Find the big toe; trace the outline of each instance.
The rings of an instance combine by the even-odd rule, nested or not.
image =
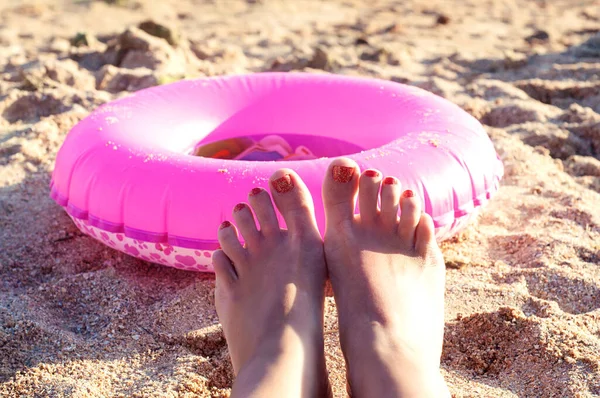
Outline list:
[[[325,176],[324,180],[322,193],[327,225],[337,225],[345,221],[353,220],[355,211],[359,180],[360,171],[358,165],[352,159],[346,158],[340,158],[333,161],[330,165]]]
[[[271,192],[274,201],[279,211],[283,217],[289,230],[298,233],[304,233],[308,232],[318,234],[314,211],[314,205],[309,190],[297,173],[290,169],[280,169],[274,173],[270,179]]]

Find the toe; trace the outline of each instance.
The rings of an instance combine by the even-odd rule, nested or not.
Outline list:
[[[223,251],[224,250],[217,250],[213,253],[212,258],[213,266],[215,270],[217,284],[227,287],[234,283],[237,279],[237,274],[233,265],[231,261]]]
[[[353,220],[357,197],[359,168],[356,162],[348,158],[340,158],[333,161],[329,167],[325,177],[322,191],[324,207],[328,229],[330,225],[338,225],[344,222]]]
[[[271,198],[266,190],[262,188],[254,188],[250,193],[248,199],[257,218],[260,225],[260,230],[263,235],[267,236],[279,233],[280,229],[278,221]]]
[[[389,228],[396,228],[398,220],[398,211],[400,196],[400,182],[394,177],[386,177],[383,181],[381,191],[381,213],[380,218],[383,225]]]
[[[246,251],[239,240],[237,229],[235,226],[228,221],[224,221],[220,226],[218,232],[218,239],[223,251],[232,262],[238,266],[243,262],[246,256]],[[238,272],[241,270],[235,268]]]
[[[242,236],[247,247],[255,246],[258,242],[260,235],[255,222],[254,217],[250,208],[247,204],[243,203],[239,203],[234,207],[233,212],[233,217],[239,231]]]
[[[381,173],[376,170],[367,170],[362,173],[359,182],[359,186],[358,203],[360,211],[360,218],[362,222],[373,223],[375,222],[379,214],[378,204],[380,183],[381,183]]]
[[[409,247],[414,247],[415,231],[420,219],[421,213],[421,203],[412,190],[407,190],[402,193],[400,201],[401,214],[398,229],[398,233],[401,240]]]
[[[314,212],[314,207],[311,195],[301,178],[292,169],[282,169],[277,171],[271,176],[270,181],[271,191],[273,199],[287,226],[288,230],[298,233],[318,233]]]
[[[419,220],[418,224],[416,228],[415,241],[415,248],[418,255],[422,256],[426,256],[431,246],[436,244],[435,237],[435,229],[433,221],[430,215],[422,213]]]

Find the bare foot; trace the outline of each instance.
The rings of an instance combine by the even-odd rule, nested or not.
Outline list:
[[[324,287],[327,276],[322,241],[316,225],[312,199],[306,187],[296,173],[286,168],[274,173],[270,181],[272,196],[287,225],[288,230],[280,229],[269,193],[257,187],[249,194],[249,202],[261,227],[257,229],[253,214],[248,205],[241,203],[234,208],[233,217],[237,227],[228,222],[222,223],[218,235],[222,250],[214,252],[213,259],[216,275],[216,309],[223,327],[236,377],[231,397],[284,397],[324,397],[330,394],[324,355],[323,329]],[[241,244],[238,238],[238,229],[246,243]]]
[[[432,218],[421,212],[420,200],[410,191],[401,192],[400,183],[393,177],[383,178],[377,170],[366,170],[361,176],[358,166],[350,159],[343,158],[332,161],[324,182],[323,197],[327,222],[325,237],[325,255],[339,315],[340,342],[346,359],[349,385],[352,395],[358,397],[438,397],[450,396],[439,370],[444,328],[444,298],[445,268],[443,258],[435,240]],[[360,215],[353,215],[358,195]],[[400,203],[401,217],[397,218]]]

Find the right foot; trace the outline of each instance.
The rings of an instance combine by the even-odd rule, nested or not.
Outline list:
[[[444,328],[444,299],[445,267],[441,252],[436,243],[432,219],[421,211],[421,203],[411,190],[401,194],[399,181],[393,177],[385,177],[381,190],[382,174],[375,170],[366,170],[361,176],[357,163],[345,157],[332,162],[324,181],[323,198],[327,223],[324,242],[326,261],[339,315],[340,343],[346,360],[350,394],[356,397],[430,397],[450,396],[439,370]],[[360,215],[353,214],[358,196]],[[402,216],[398,219],[398,206]]]

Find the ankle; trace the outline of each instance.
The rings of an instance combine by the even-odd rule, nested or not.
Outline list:
[[[324,351],[321,343],[320,351],[311,344],[302,340],[298,335],[294,336],[284,333],[279,341],[273,341],[260,344],[250,359],[242,366],[237,375],[232,391],[232,397],[254,397],[273,396],[273,391],[278,391],[278,396],[301,397],[332,397],[326,368]]]
[[[440,372],[440,362],[439,357],[432,356],[426,357],[415,351],[395,333],[393,327],[383,327],[378,324],[373,324],[368,327],[355,333],[350,337],[346,336],[342,339],[342,348],[346,356],[348,371],[348,379],[355,397],[368,396],[435,397],[444,397],[449,396],[446,384]]]
[[[377,361],[361,363],[360,369],[348,367],[348,383],[352,398],[357,398],[375,396],[380,397],[443,398],[450,397],[449,390],[439,369],[414,367],[401,361],[383,364]]]

